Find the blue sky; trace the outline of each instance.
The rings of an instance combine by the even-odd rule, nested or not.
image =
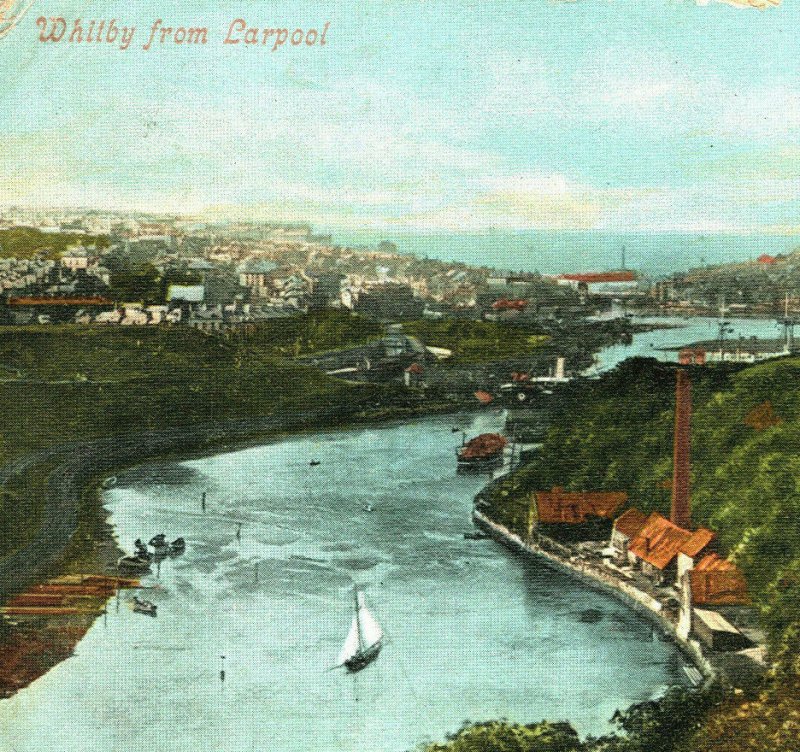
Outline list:
[[[191,7],[166,0],[135,2],[36,0],[21,24],[0,41],[0,126],[5,139],[0,155],[0,204],[95,206],[309,221],[330,227],[455,230],[520,229],[795,234],[800,228],[800,13],[796,0],[760,11],[712,1],[705,5],[664,0],[481,0],[338,0],[334,2],[192,2]],[[36,20],[40,15],[105,20],[137,27],[132,46],[39,44]],[[258,27],[320,28],[330,21],[326,46],[281,49],[222,45],[229,22],[238,16]],[[209,26],[209,43],[202,47],[170,46],[142,51],[155,17],[172,26]]]

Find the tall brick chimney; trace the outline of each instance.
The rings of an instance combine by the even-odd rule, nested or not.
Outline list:
[[[678,369],[677,371],[674,443],[673,476],[670,520],[676,525],[685,529],[689,529],[691,525],[690,494],[690,472],[691,412],[692,408],[691,399],[691,384],[686,371]]]

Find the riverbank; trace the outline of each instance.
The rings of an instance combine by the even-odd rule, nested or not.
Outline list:
[[[549,566],[569,574],[589,587],[608,593],[651,621],[669,640],[673,641],[708,681],[720,678],[732,686],[747,683],[754,677],[758,678],[766,673],[767,667],[753,655],[716,653],[707,649],[697,640],[691,638],[685,639],[677,633],[677,619],[667,614],[664,602],[641,589],[610,569],[593,562],[575,548],[561,544],[545,536],[535,533],[530,541],[526,541],[501,524],[494,521],[477,509],[473,512],[473,522],[498,542],[513,550],[535,558]]]
[[[103,498],[120,542],[162,531],[187,539],[185,556],[167,560],[141,583],[161,586],[144,596],[159,606],[156,620],[132,613],[124,596],[118,613],[113,600],[68,661],[4,704],[0,747],[56,752],[117,749],[143,726],[159,738],[172,727],[182,731],[166,745],[178,752],[188,743],[237,752],[253,749],[399,752],[447,735],[465,719],[569,717],[583,734],[603,734],[614,711],[648,699],[662,687],[682,679],[681,660],[673,645],[653,638],[648,624],[612,599],[562,575],[511,558],[493,542],[466,539],[473,497],[485,483],[485,476],[455,473],[454,450],[461,437],[451,430],[457,425],[470,435],[502,428],[502,416],[491,410],[296,435],[277,442],[197,459],[146,462],[120,474]],[[330,671],[352,620],[352,585],[365,591],[370,609],[390,637],[376,664],[354,677],[342,671]],[[73,697],[73,725],[94,731],[85,741],[76,728],[51,742],[30,729],[68,705]],[[155,666],[159,673],[158,692],[150,692],[139,677]],[[186,707],[209,720],[185,723]],[[221,654],[226,654],[226,681],[219,683]],[[205,513],[199,504],[202,491],[208,491]]]
[[[0,491],[23,475],[41,475],[45,503],[44,524],[32,542],[0,563],[0,604],[26,589],[66,575],[87,576],[117,575],[116,560],[125,552],[121,550],[101,501],[103,479],[147,461],[196,458],[273,442],[312,431],[365,427],[433,415],[457,412],[459,405],[451,403],[426,403],[415,406],[372,408],[356,405],[344,419],[341,408],[311,410],[303,413],[276,415],[265,418],[130,435],[55,447],[23,457],[0,469]],[[77,613],[2,616],[0,628],[0,697],[9,697],[70,656],[93,623],[104,611],[98,607]]]

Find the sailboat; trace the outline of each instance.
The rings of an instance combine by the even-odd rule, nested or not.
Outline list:
[[[350,672],[357,672],[364,668],[377,657],[382,646],[383,633],[381,627],[366,606],[363,592],[356,590],[355,595],[356,613],[344,644],[337,660],[337,665],[344,665]]]

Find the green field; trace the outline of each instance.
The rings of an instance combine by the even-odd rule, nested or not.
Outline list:
[[[272,322],[244,338],[209,337],[190,328],[45,326],[0,328],[0,464],[53,444],[155,430],[277,415],[294,415],[327,407],[347,420],[359,411],[402,408],[410,399],[399,386],[359,385],[339,381],[281,356],[299,340],[302,353],[331,346],[346,323],[324,324],[313,318]],[[27,542],[38,528],[43,501],[45,469],[40,467],[4,492],[0,517],[0,556],[5,556]]]
[[[403,333],[419,338],[425,344],[453,350],[453,363],[477,363],[523,356],[540,347],[549,341],[550,337],[542,332],[539,328],[531,326],[519,326],[495,322],[467,320],[442,320],[434,321],[421,320],[403,323]]]
[[[56,260],[71,246],[81,245],[102,248],[108,247],[108,237],[103,235],[98,236],[69,233],[45,233],[35,228],[21,227],[16,227],[8,229],[0,230],[0,257],[10,257],[22,259],[29,259],[39,256],[47,259]]]

